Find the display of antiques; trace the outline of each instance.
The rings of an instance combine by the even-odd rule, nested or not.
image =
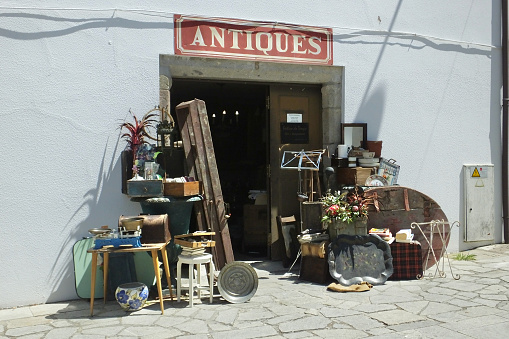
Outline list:
[[[343,123],[341,126],[341,144],[338,145],[335,154],[331,160],[333,166],[336,174],[336,180],[339,186],[349,186],[358,185],[370,187],[377,186],[385,186],[396,185],[400,167],[394,159],[386,159],[381,157],[382,145],[382,141],[371,141],[367,140],[367,123]]]

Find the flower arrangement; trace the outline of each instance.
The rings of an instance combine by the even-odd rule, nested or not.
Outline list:
[[[332,193],[328,193],[320,199],[324,210],[324,214],[321,220],[324,223],[328,224],[334,221],[340,221],[350,223],[362,218],[367,218],[368,214],[368,205],[369,203],[368,199],[364,197],[363,192],[360,188],[356,187],[351,191],[340,194],[339,192]]]

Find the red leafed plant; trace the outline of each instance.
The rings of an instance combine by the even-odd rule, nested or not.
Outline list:
[[[126,149],[130,149],[133,153],[133,157],[135,158],[139,146],[145,143],[145,137],[156,140],[148,134],[146,129],[153,126],[152,124],[157,122],[157,120],[153,118],[158,116],[158,109],[152,109],[143,116],[141,120],[140,120],[129,110],[134,119],[134,123],[125,122],[120,125],[121,129],[128,130],[120,136],[127,141],[127,145]]]

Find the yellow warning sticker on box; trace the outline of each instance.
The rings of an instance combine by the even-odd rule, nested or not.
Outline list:
[[[474,178],[487,178],[488,174],[488,171],[486,167],[478,166],[473,166],[470,168],[471,172],[471,177]]]

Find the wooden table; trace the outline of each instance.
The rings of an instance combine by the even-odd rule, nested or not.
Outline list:
[[[103,289],[104,293],[104,304],[106,301],[107,293],[107,289],[109,257],[110,253],[146,252],[150,251],[153,261],[154,272],[156,279],[161,312],[163,315],[164,313],[161,280],[159,273],[158,254],[157,256],[159,250],[162,255],[164,268],[170,292],[171,301],[173,298],[173,292],[171,286],[170,273],[167,255],[166,252],[166,246],[169,242],[165,243],[160,243],[144,244],[140,247],[122,247],[118,248],[110,247],[105,247],[98,249],[91,248],[86,252],[92,254],[91,288],[90,307],[90,315],[93,316],[93,311],[95,292],[95,287],[97,264],[97,257],[99,253],[103,254],[104,266],[103,272],[104,276],[104,285]]]

